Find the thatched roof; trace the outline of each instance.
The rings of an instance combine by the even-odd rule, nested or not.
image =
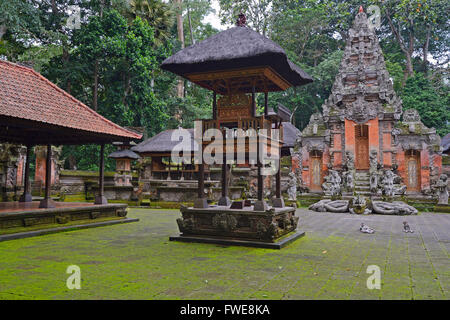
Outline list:
[[[289,122],[284,122],[282,123],[283,127],[283,148],[293,148],[297,137],[297,134],[302,132],[299,129]]]
[[[177,141],[172,141],[172,135],[175,131],[180,129],[175,129],[173,130],[168,130],[161,132],[153,137],[148,139],[133,147],[130,149],[136,152],[141,154],[150,153],[168,153],[172,152],[173,148],[181,142]],[[297,135],[300,130],[295,127],[295,126],[288,122],[283,122],[283,133],[284,143],[282,147],[284,149],[293,148]],[[194,140],[194,129],[184,129],[190,132],[191,138],[191,150],[194,151],[198,150],[198,144]]]
[[[205,40],[183,49],[167,59],[162,63],[161,68],[182,76],[193,73],[219,71],[255,67],[269,66],[293,86],[299,86],[312,82],[312,78],[287,58],[285,51],[276,43],[247,27],[234,27],[216,34],[210,37]]]
[[[172,141],[172,135],[177,133],[176,131],[181,129],[173,129],[161,132],[153,137],[146,140],[131,148],[134,151],[138,153],[171,153],[175,146],[180,145],[181,137],[179,141]],[[194,129],[185,129],[190,133],[191,141],[190,147],[192,151],[198,150],[198,144],[194,140]]]
[[[441,139],[441,145],[443,148],[443,152],[445,153],[449,151],[450,149],[450,133],[448,134]]]
[[[110,158],[117,159],[129,159],[136,160],[140,158],[141,157],[131,150],[127,149],[122,149],[124,150],[119,150],[111,153],[108,157]]]

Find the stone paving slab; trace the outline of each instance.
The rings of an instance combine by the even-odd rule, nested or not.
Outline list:
[[[306,236],[279,250],[192,243],[169,242],[169,236],[177,233],[176,219],[181,214],[176,210],[131,209],[128,217],[141,219],[137,223],[66,232],[25,239],[0,242],[0,299],[448,299],[450,286],[449,238],[450,214],[422,213],[417,216],[385,216],[379,215],[359,216],[342,213],[321,213],[297,208],[297,214],[300,218],[300,230],[306,232]],[[67,267],[75,264],[81,268],[82,290],[70,290],[66,287]],[[366,272],[369,265],[379,266],[381,273],[381,289],[368,290],[366,282],[370,275]],[[359,230],[361,221],[375,229],[375,234],[362,234]],[[403,233],[403,223],[406,219],[415,233]]]

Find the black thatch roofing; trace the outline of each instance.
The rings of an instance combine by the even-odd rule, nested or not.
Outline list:
[[[162,63],[161,68],[182,76],[193,73],[235,69],[253,67],[269,66],[279,74],[293,86],[303,85],[312,82],[312,78],[306,73],[288,59],[285,52],[279,45],[267,38],[247,27],[234,27],[218,33],[210,37],[205,40],[183,49],[167,59]]]
[[[181,129],[174,129],[161,132],[153,137],[146,140],[131,148],[134,151],[140,153],[163,153],[172,152],[175,146],[179,145],[181,140],[177,141],[172,141],[172,136],[176,131]],[[189,131],[191,139],[191,151],[198,151],[198,144],[194,140],[194,129],[184,129]]]
[[[153,137],[148,139],[133,147],[130,149],[139,153],[165,153],[172,152],[173,148],[180,143],[181,139],[178,141],[172,141],[172,135],[177,129],[172,129],[161,132]],[[296,141],[297,133],[301,131],[295,127],[295,126],[288,122],[283,122],[283,135],[284,141],[283,148],[290,148],[294,147],[295,139]],[[184,129],[190,132],[191,140],[191,151],[198,151],[198,144],[194,140],[194,129]]]
[[[297,137],[297,134],[301,132],[299,129],[289,122],[284,122],[282,123],[283,127],[283,148],[293,148]]]
[[[443,147],[443,151],[444,153],[449,151],[450,149],[450,133],[448,134],[441,139],[441,146]]]
[[[141,157],[131,150],[127,149],[122,149],[124,150],[119,150],[112,153],[108,156],[109,158],[118,159],[122,159],[126,158],[134,160],[136,160],[140,158]]]

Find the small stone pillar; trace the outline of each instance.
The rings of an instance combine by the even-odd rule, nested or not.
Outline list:
[[[108,157],[116,160],[116,173],[114,176],[114,182],[116,186],[132,186],[131,162],[140,158],[137,154],[130,149],[131,143],[114,142],[116,143],[112,143],[117,146],[118,150],[110,154]]]

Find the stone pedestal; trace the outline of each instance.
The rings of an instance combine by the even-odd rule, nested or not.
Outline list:
[[[194,208],[208,208],[208,203],[206,198],[198,198],[194,200]]]
[[[278,208],[283,208],[285,207],[285,203],[283,198],[274,198],[273,201],[273,207]]]
[[[54,202],[51,198],[47,198],[45,199],[44,199],[40,202],[39,207],[40,208],[54,208],[56,207]]]
[[[254,204],[254,211],[265,211],[269,209],[268,205],[267,204],[264,200],[256,200]]]
[[[32,200],[32,195],[29,193],[25,193],[21,195],[19,201],[20,202],[31,202]]]
[[[231,201],[229,197],[221,197],[219,200],[218,205],[221,206],[229,206],[231,205]]]
[[[96,195],[94,204],[98,204],[103,205],[108,203],[108,202],[105,196],[97,196]]]
[[[244,207],[244,209],[233,209],[216,206],[211,206],[208,208],[202,209],[181,207],[182,218],[176,219],[181,233],[179,236],[170,237],[170,240],[192,242],[213,243],[227,245],[238,245],[271,248],[279,249],[291,241],[292,241],[305,234],[302,232],[297,232],[298,217],[295,216],[295,208],[291,207],[279,208],[271,208],[266,210],[258,211],[251,207]]]

